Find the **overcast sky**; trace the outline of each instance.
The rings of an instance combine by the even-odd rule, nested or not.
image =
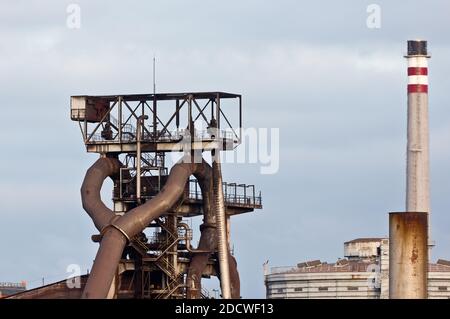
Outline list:
[[[92,222],[82,209],[79,191],[86,170],[98,156],[86,153],[77,124],[69,119],[69,97],[78,94],[149,93],[152,89],[152,56],[157,55],[157,88],[159,92],[198,91],[226,91],[243,94],[245,127],[280,128],[280,171],[274,175],[261,175],[257,164],[224,165],[225,180],[256,184],[263,194],[264,210],[232,218],[232,237],[241,277],[242,297],[265,297],[262,264],[268,258],[271,266],[295,265],[299,261],[317,259],[332,262],[343,255],[343,242],[359,237],[388,236],[388,211],[404,211],[405,187],[406,110],[406,68],[403,56],[406,50],[406,39],[427,38],[432,56],[430,63],[430,101],[432,236],[437,245],[433,250],[432,258],[450,258],[450,213],[450,112],[447,95],[450,84],[449,1],[443,1],[216,1],[128,1],[113,5],[110,1],[0,0],[0,91],[1,95],[0,220],[0,281],[28,281],[30,287],[39,285],[43,276],[49,282],[64,279],[67,265],[75,263],[86,269],[91,267],[98,245],[91,242],[90,237],[95,231]],[[81,9],[81,29],[68,29],[66,8],[71,3],[78,3]],[[367,28],[367,7],[371,2],[381,6],[381,29]],[[104,201],[110,201],[110,193],[106,192]]]

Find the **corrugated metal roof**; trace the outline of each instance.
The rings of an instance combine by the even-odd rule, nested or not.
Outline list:
[[[284,271],[278,271],[275,273],[322,273],[345,272],[367,272],[368,267],[374,264],[378,264],[377,262],[363,261],[355,261],[342,259],[334,264],[328,264],[324,263],[313,267],[303,267],[299,268],[291,267],[293,268],[288,268]],[[429,272],[450,272],[450,266],[439,264],[429,263]]]
[[[286,269],[285,273],[301,273],[305,272],[309,273],[322,272],[366,272],[369,265],[374,263],[367,261],[352,261],[345,259],[341,259],[334,263],[329,264],[327,263],[316,263],[319,261],[307,262],[298,264],[299,267]],[[316,265],[308,265],[312,263]]]
[[[450,266],[450,261],[442,259],[439,259],[437,262],[437,264],[446,266]]]
[[[429,266],[429,271],[432,272],[450,272],[450,264],[448,265],[439,264],[439,262],[436,264],[430,263]]]

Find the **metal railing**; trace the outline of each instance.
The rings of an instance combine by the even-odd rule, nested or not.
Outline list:
[[[22,283],[3,282],[0,282],[0,288],[24,288],[26,287],[26,283],[22,282]]]
[[[260,191],[258,195],[255,194],[253,185],[239,184],[223,182],[223,187],[225,192],[224,199],[226,204],[231,205],[250,207],[258,207],[262,206],[262,197]],[[196,179],[191,179],[189,182],[189,200],[201,200],[203,199],[200,187]],[[247,193],[247,189],[251,189],[252,190]]]
[[[270,270],[270,274],[280,274],[284,273],[295,272],[299,268],[295,266],[282,266],[280,267],[271,267]]]
[[[247,206],[261,206],[262,204],[261,196],[257,196],[253,197],[254,196],[249,196],[237,195],[239,196],[227,195],[229,196],[225,196],[225,202],[231,204]]]
[[[179,142],[183,140],[190,141],[191,137],[194,141],[213,140],[214,138],[209,130],[196,130],[193,137],[190,136],[190,132],[186,129],[171,130],[163,130],[165,131],[157,130],[155,134],[151,127],[146,127],[142,135],[142,142]],[[119,126],[118,120],[111,116],[110,121],[113,125],[121,130],[121,134],[118,134],[118,131],[115,131],[113,137],[109,139],[103,137],[101,133],[86,133],[86,143],[125,143],[134,142],[137,140],[136,127],[129,123],[122,124],[120,129]],[[226,130],[221,130],[221,139],[230,140],[235,139],[235,135],[233,132]]]

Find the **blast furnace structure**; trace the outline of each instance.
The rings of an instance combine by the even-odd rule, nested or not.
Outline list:
[[[82,298],[204,298],[208,295],[201,287],[201,278],[219,276],[223,298],[240,298],[240,282],[236,261],[230,250],[230,217],[262,208],[261,194],[256,192],[254,185],[222,182],[220,151],[233,151],[242,141],[242,99],[240,95],[220,92],[199,93],[189,93],[95,96],[71,96],[71,120],[78,122],[88,152],[99,153],[100,157],[87,171],[81,190],[83,207],[92,219],[99,232],[91,237],[100,244],[92,269],[84,287]],[[102,201],[100,196],[102,184],[109,177],[113,182],[113,210],[109,209]],[[197,247],[193,246],[193,232],[188,219],[203,214],[203,222],[200,227],[201,234]],[[168,154],[180,153],[181,159],[172,166],[169,173]],[[212,164],[204,160],[204,154],[211,152]]]

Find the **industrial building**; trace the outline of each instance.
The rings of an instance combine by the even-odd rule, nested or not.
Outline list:
[[[17,283],[5,282],[0,282],[0,298],[4,298],[8,296],[16,294],[22,292],[26,290],[26,283],[24,282]]]
[[[222,177],[220,155],[221,151],[233,151],[241,142],[242,118],[242,100],[241,95],[221,92],[202,92],[154,94],[101,96],[72,96],[71,101],[71,119],[79,125],[87,152],[99,153],[99,158],[87,172],[81,190],[82,205],[99,231],[92,239],[100,244],[93,266],[84,286],[82,298],[148,298],[155,299],[182,298],[195,299],[203,297],[201,279],[217,276],[220,281],[223,298],[240,298],[240,280],[236,261],[230,250],[231,217],[262,208],[261,195],[256,193],[254,185],[223,182]],[[103,181],[109,177],[114,181],[113,200],[113,210],[108,209],[101,200],[100,191]],[[203,216],[198,247],[193,246],[193,233],[188,220],[196,216]],[[168,154],[179,153],[179,159],[171,165],[167,159]],[[212,160],[211,164],[205,160],[204,153],[210,153]]]
[[[317,260],[299,263],[298,266],[265,268],[265,276],[266,296],[270,299],[380,299],[389,299],[389,238],[360,238],[344,243],[344,258],[332,263],[322,262]],[[428,299],[450,298],[450,262],[443,260],[439,260],[435,263],[428,263]]]

